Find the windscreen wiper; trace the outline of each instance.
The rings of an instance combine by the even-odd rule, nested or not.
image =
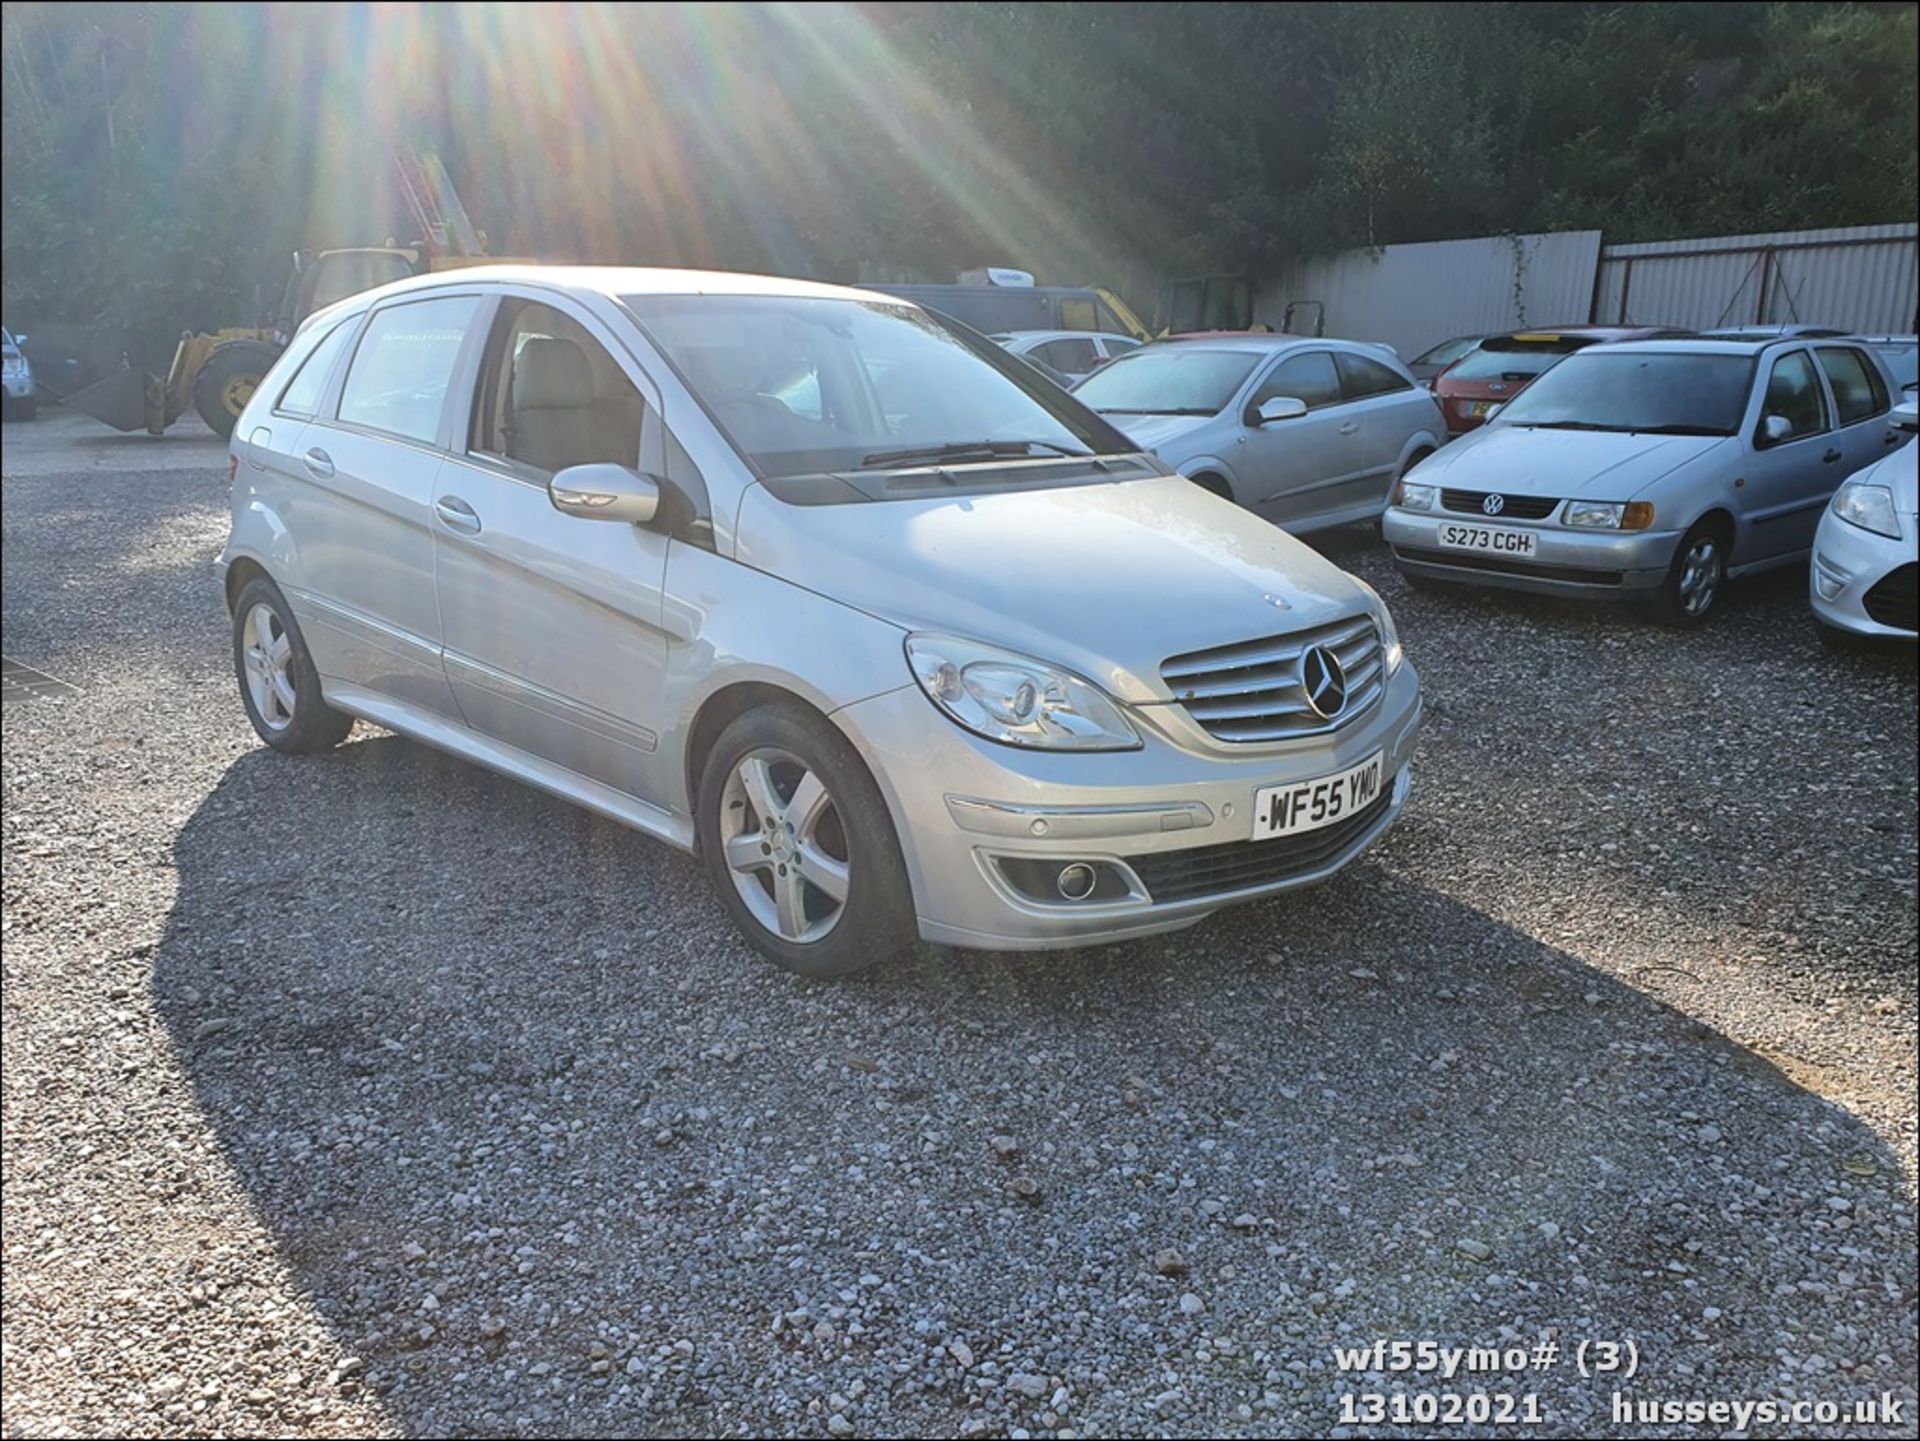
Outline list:
[[[1072,450],[1052,442],[1043,440],[979,440],[871,453],[862,458],[861,467],[868,468],[923,461],[927,462],[981,460],[1026,456],[1036,447],[1043,447],[1063,456],[1077,456],[1091,453]]]
[[[1731,433],[1723,429],[1705,426],[1682,424],[1639,427],[1635,433],[1651,435],[1697,436],[1724,436]]]

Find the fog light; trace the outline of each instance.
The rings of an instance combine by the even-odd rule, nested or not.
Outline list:
[[[1081,901],[1091,895],[1097,882],[1097,877],[1092,867],[1084,863],[1073,863],[1061,868],[1056,883],[1060,896],[1071,901]]]
[[[1850,578],[1847,573],[1832,567],[1824,557],[1816,555],[1812,571],[1815,587],[1820,598],[1830,601],[1836,598],[1845,588]]]

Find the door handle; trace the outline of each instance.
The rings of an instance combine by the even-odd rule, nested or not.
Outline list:
[[[435,501],[435,513],[444,525],[450,529],[463,534],[478,534],[483,527],[477,514],[465,501],[453,496],[442,496]]]
[[[1842,454],[1841,450],[1837,448],[1829,448],[1822,456],[1823,463],[1831,463],[1839,460]]]
[[[1895,430],[1889,429],[1884,436],[1883,443],[1887,445],[1898,445],[1906,438],[1902,432]]]
[[[335,467],[329,455],[322,449],[317,447],[308,449],[303,458],[304,464],[309,473],[319,479],[331,479],[335,474]]]
[[[1338,433],[1342,435],[1350,435],[1356,433],[1360,428],[1359,423],[1354,421],[1348,421],[1339,427]]]

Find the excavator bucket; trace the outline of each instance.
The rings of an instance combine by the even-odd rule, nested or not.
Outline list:
[[[164,386],[159,378],[126,368],[68,397],[65,404],[122,431],[150,430],[157,435],[164,427],[164,411],[160,401]]]

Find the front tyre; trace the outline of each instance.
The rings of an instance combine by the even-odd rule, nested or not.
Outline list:
[[[1663,583],[1648,603],[1657,620],[1678,628],[1692,628],[1704,622],[1725,586],[1728,540],[1724,528],[1709,520],[1697,523],[1680,541]]]
[[[291,754],[310,754],[333,748],[347,738],[355,719],[323,702],[318,673],[283,595],[270,580],[258,576],[243,588],[234,607],[233,628],[234,661],[244,707],[256,732],[271,748]]]
[[[701,853],[722,903],[756,949],[785,969],[814,979],[846,975],[910,950],[918,936],[910,887],[885,801],[855,750],[830,722],[799,704],[777,703],[744,713],[725,729],[707,757],[696,802]]]

